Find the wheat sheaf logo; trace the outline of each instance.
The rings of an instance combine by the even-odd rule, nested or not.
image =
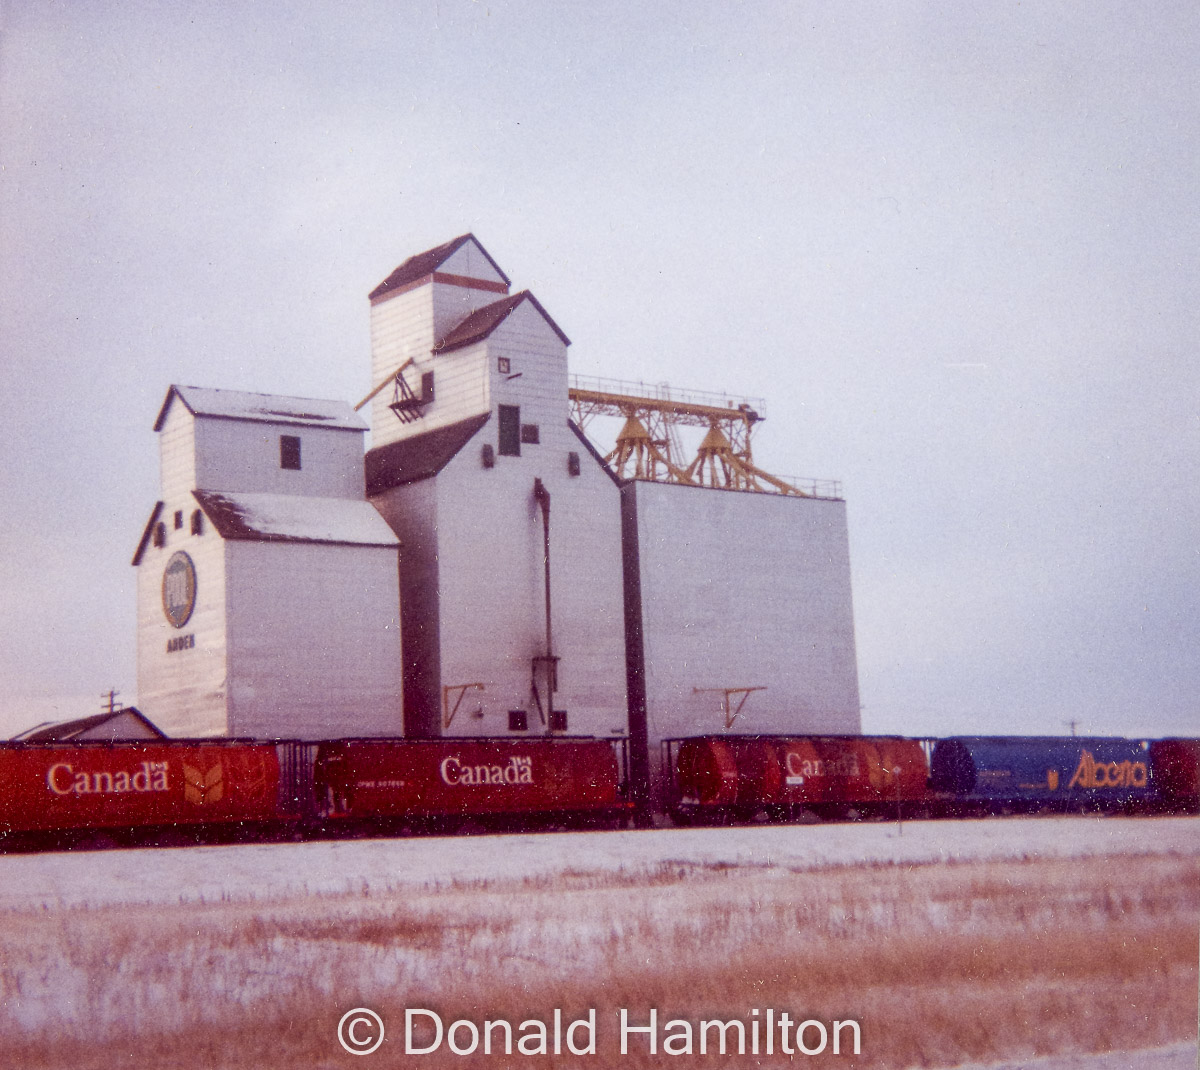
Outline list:
[[[184,796],[186,802],[200,806],[214,804],[220,801],[224,794],[223,769],[219,761],[216,765],[204,772],[183,762],[184,786]]]

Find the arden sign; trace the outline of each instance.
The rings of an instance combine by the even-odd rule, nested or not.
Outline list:
[[[190,618],[194,609],[196,596],[196,573],[194,565],[189,555],[182,551],[177,551],[169,560],[163,575],[162,590],[162,602],[164,613],[169,623],[176,628],[183,628]]]

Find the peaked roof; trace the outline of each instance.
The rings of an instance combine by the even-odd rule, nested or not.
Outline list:
[[[473,242],[507,286],[512,282],[473,235],[469,232],[442,245],[410,257],[398,267],[378,286],[368,296],[373,301],[392,291],[430,275],[464,245],[469,241]]]
[[[227,540],[306,542],[395,547],[399,541],[382,516],[365,500],[311,497],[294,495],[259,493],[222,493],[194,489],[193,495],[221,537]]]
[[[165,734],[134,706],[74,720],[39,725],[18,735],[13,739],[25,742],[47,742],[76,740],[112,722],[124,720],[130,722],[129,728],[136,727],[139,731],[136,735],[129,731],[121,732],[116,724],[112,734],[104,734],[103,739],[167,738]]]
[[[369,451],[365,458],[366,492],[368,496],[376,495],[394,487],[425,479],[437,474],[488,421],[491,413],[484,413],[459,422],[406,438]]]
[[[193,415],[274,423],[332,427],[345,430],[366,431],[367,425],[345,401],[323,400],[177,385],[171,385],[155,422],[154,431],[160,431],[172,401],[178,398]]]
[[[537,310],[565,345],[571,345],[570,340],[554,321],[529,290],[525,290],[478,309],[470,314],[433,347],[433,352],[438,353],[448,352],[487,338],[503,321],[525,301],[529,301]]]

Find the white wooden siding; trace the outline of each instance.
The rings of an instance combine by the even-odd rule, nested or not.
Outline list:
[[[476,346],[433,356],[433,345],[475,310],[503,298],[494,291],[432,282],[374,304],[371,310],[372,386],[381,383],[410,358],[418,363],[405,371],[406,380],[419,395],[422,373],[434,370],[436,401],[419,420],[403,425],[388,407],[393,400],[393,388],[385,387],[371,402],[371,446],[375,448],[487,410],[486,381],[479,381],[484,369],[467,355],[481,351]],[[488,264],[488,272],[480,277],[500,281]],[[488,262],[477,251],[471,263]],[[457,273],[454,268],[439,269]]]
[[[475,241],[471,240],[459,247],[437,270],[442,273],[446,273],[503,284],[504,280],[495,269]]]
[[[160,466],[160,482],[163,496],[173,498],[186,494],[197,487],[195,465],[194,417],[177,398],[173,398],[159,434]]]
[[[138,709],[170,736],[183,737],[221,736],[228,733],[226,710],[225,559],[223,541],[206,521],[203,535],[191,536],[190,517],[197,504],[190,494],[165,498],[163,518],[167,533],[166,547],[157,549],[150,540],[138,567]],[[162,605],[162,576],[171,555],[181,549],[192,558],[196,572],[196,605],[185,627],[176,629],[166,619]],[[168,640],[193,635],[195,646],[167,653]],[[184,511],[184,526],[180,531],[173,528],[174,510]]]
[[[402,706],[397,558],[396,549],[246,541],[227,543],[228,581],[229,729],[236,736],[317,738],[342,735],[399,735],[402,730]]]
[[[485,682],[486,691],[468,695],[449,732],[455,735],[505,733],[509,709],[527,709],[530,732],[543,731],[531,693],[531,659],[545,649],[543,534],[541,513],[533,495],[534,480],[539,477],[551,495],[551,577],[553,646],[560,660],[555,708],[567,710],[571,734],[624,734],[627,722],[619,490],[568,427],[566,348],[533,305],[524,302],[486,341],[486,364],[492,384],[492,404],[519,405],[522,423],[539,425],[539,444],[522,444],[520,457],[496,455],[494,468],[484,469],[475,441],[497,442],[498,420],[492,419],[438,477],[437,525],[441,680],[444,685]],[[581,476],[568,476],[568,453],[581,454]],[[509,356],[515,380],[498,372],[497,357]]]
[[[324,428],[216,418],[196,417],[194,435],[195,455],[193,488],[217,491],[289,494],[306,496],[361,499],[363,495],[363,436],[361,432]],[[301,440],[301,467],[298,471],[280,467],[280,438],[285,434]]]
[[[400,602],[403,655],[403,686],[406,735],[431,736],[439,734],[440,687],[438,523],[436,481],[431,479],[393,488],[371,500],[400,540]]]

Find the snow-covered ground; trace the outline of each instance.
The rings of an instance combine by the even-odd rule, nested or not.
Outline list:
[[[817,825],[796,825],[611,832],[440,837],[13,855],[0,857],[0,909],[16,908],[281,898],[302,893],[381,892],[399,888],[612,871],[640,872],[678,861],[694,864],[797,870],[866,863],[912,863],[1153,855],[1200,854],[1200,818],[1045,817],[954,821]]]

